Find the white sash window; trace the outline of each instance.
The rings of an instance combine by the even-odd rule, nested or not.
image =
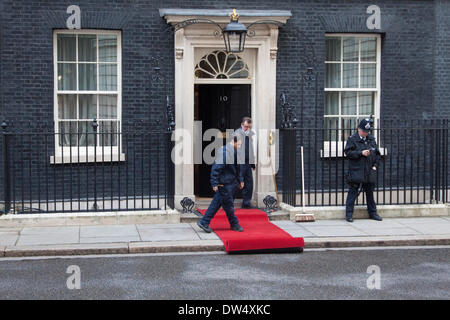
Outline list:
[[[55,158],[51,160],[56,163],[74,161],[86,162],[93,161],[95,149],[98,155],[104,153],[103,157],[97,157],[97,161],[105,160],[105,155],[111,162],[111,155],[119,155],[120,140],[119,136],[121,119],[121,35],[120,31],[78,30],[62,30],[54,32],[54,98],[55,112],[54,110],[56,136],[55,141]],[[96,135],[92,125],[94,118],[98,124]],[[67,158],[72,153],[72,159]]]
[[[324,125],[325,131],[324,142],[324,151],[331,150],[342,153],[341,147],[343,143],[356,129],[360,121],[373,115],[376,125],[378,121],[380,112],[380,49],[381,45],[380,36],[375,34],[326,34],[325,88]]]

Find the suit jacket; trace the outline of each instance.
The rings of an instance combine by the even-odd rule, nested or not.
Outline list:
[[[247,139],[244,139],[244,142],[241,147],[237,152],[238,164],[240,165],[247,164],[245,163],[250,164],[254,168],[256,163],[253,145],[253,138],[255,134],[251,129],[249,133],[248,133],[248,146],[246,142],[247,140]],[[247,136],[240,126],[236,131],[235,129],[235,134],[239,134],[245,137]]]

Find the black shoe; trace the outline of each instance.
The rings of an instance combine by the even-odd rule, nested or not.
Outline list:
[[[240,208],[245,209],[255,209],[257,208],[251,205],[242,205],[242,207]]]
[[[346,221],[352,223],[353,222],[353,218],[351,217],[346,217]]]
[[[243,232],[244,230],[238,223],[237,225],[231,226],[230,230],[231,229],[233,231],[239,232]]]
[[[207,233],[211,233],[212,231],[212,229],[208,226],[203,225],[199,220],[197,223],[197,224],[199,227]]]
[[[382,221],[382,219],[378,214],[374,214],[374,215],[369,216],[370,219],[378,221]]]

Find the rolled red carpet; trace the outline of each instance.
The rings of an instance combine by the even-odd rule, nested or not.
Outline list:
[[[244,228],[244,232],[239,232],[231,231],[225,212],[221,208],[211,222],[210,226],[223,242],[227,253],[251,253],[286,252],[302,252],[304,245],[304,239],[300,237],[295,238],[277,226],[270,222],[266,213],[258,209],[236,209],[235,213],[239,221],[240,225]],[[200,210],[203,215],[206,210]]]

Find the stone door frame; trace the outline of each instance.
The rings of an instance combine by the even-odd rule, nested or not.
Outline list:
[[[183,138],[187,136],[194,137],[194,89],[195,79],[194,74],[196,50],[207,48],[214,50],[224,50],[223,38],[215,34],[217,27],[207,24],[194,24],[177,31],[174,35],[175,83],[175,117],[176,129],[183,129]],[[245,61],[254,66],[252,74],[252,116],[255,123],[254,128],[257,134],[261,128],[268,132],[276,129],[276,65],[278,33],[278,27],[274,25],[258,25],[253,36],[247,38],[244,48],[255,50],[254,61]],[[187,151],[183,145],[183,156],[193,160],[187,163],[175,164],[175,208],[181,209],[180,202],[184,197],[188,197],[195,201],[194,188],[194,175],[193,146]],[[160,9],[160,15],[166,19],[168,24],[175,24],[189,19],[204,18],[210,19],[222,25],[228,24],[229,20],[226,10],[218,10]],[[274,187],[272,175],[262,174],[261,167],[258,162],[255,177],[254,199],[258,206],[262,207],[264,197],[269,194],[274,196]],[[252,11],[241,11],[240,23],[248,24],[258,20],[275,20],[285,24],[291,15],[289,11],[271,11],[267,10]],[[263,151],[267,155],[268,141],[267,136],[260,136],[257,140],[257,159],[261,158]],[[239,81],[225,80],[225,83],[238,83]],[[175,139],[181,138],[176,136],[178,131],[175,132]]]

